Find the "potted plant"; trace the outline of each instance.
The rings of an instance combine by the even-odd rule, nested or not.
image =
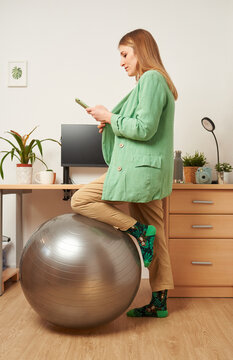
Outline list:
[[[215,165],[215,168],[217,172],[218,176],[218,183],[221,184],[225,183],[229,183],[229,175],[232,170],[233,170],[232,166],[228,163],[219,163]]]
[[[9,150],[0,151],[4,155],[1,160],[0,165],[0,174],[3,180],[4,179],[3,164],[5,160],[9,155],[12,161],[16,157],[20,163],[16,165],[17,167],[17,182],[27,184],[32,182],[32,165],[36,159],[43,163],[48,170],[48,168],[45,162],[39,157],[35,154],[35,150],[37,147],[42,158],[43,155],[42,142],[47,141],[52,141],[57,143],[61,145],[58,141],[50,138],[47,138],[42,140],[36,139],[32,139],[29,144],[27,143],[30,136],[35,130],[38,127],[36,126],[30,133],[23,136],[12,130],[6,132],[15,138],[16,144],[4,137],[0,137],[3,140],[10,144],[12,148]]]
[[[184,172],[185,181],[186,183],[190,182],[192,183],[196,183],[195,174],[195,173],[199,167],[203,167],[207,163],[204,153],[196,151],[194,155],[190,155],[186,153],[186,155],[182,157],[183,162]]]

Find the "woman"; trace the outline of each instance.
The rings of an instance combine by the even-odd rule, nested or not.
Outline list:
[[[138,29],[124,35],[118,45],[121,57],[120,65],[124,68],[130,77],[135,76],[138,85],[110,112],[102,104],[85,110],[99,122],[98,129],[102,134],[102,147],[104,158],[109,167],[107,172],[98,179],[85,186],[75,193],[71,200],[72,209],[79,214],[107,223],[135,237],[140,247],[145,267],[149,268],[149,278],[152,291],[152,297],[150,303],[144,306],[128,311],[127,315],[134,317],[164,317],[168,316],[167,305],[167,290],[174,288],[169,255],[167,248],[164,231],[162,199],[170,194],[172,190],[173,174],[173,140],[174,102],[177,98],[177,91],[165,69],[161,60],[158,47],[153,37],[147,30]],[[124,213],[113,206],[127,201],[129,205],[130,215]]]

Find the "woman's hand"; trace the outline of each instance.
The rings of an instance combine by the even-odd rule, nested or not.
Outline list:
[[[104,126],[101,126],[102,129],[105,125],[107,123],[111,124],[111,119],[112,113],[108,111],[109,110],[102,105],[95,105],[97,106],[93,107],[86,108],[87,113],[89,113],[93,118],[94,116],[95,120],[100,122],[101,123],[98,127],[103,124],[104,124]]]
[[[99,133],[102,133],[106,124],[107,123],[101,122],[100,123],[97,127],[99,128]]]

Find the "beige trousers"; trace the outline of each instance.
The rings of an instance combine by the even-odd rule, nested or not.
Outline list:
[[[79,190],[75,192],[71,199],[71,206],[74,212],[78,213],[87,217],[95,219],[111,225],[118,228],[123,231],[134,225],[138,221],[143,224],[152,225],[156,226],[156,238],[154,246],[154,256],[149,268],[149,279],[152,291],[157,291],[167,289],[173,289],[174,287],[169,254],[168,252],[164,229],[162,200],[156,200],[146,203],[128,203],[130,215],[115,207],[115,205],[125,204],[125,202],[105,201],[101,200],[104,181],[106,173],[92,182],[84,186]]]

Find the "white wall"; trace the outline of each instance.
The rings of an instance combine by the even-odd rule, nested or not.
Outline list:
[[[42,1],[30,0],[13,1],[9,0],[0,0],[0,137],[6,131],[12,129],[24,134],[30,131],[35,125],[40,125],[34,134],[39,138],[51,137],[60,139],[60,124],[65,123],[96,123],[73,100],[78,96],[90,105],[102,104],[110,109],[128,92],[135,86],[135,80],[129,77],[119,65],[120,57],[117,48],[118,41],[126,32],[139,28],[144,28],[150,31],[158,42],[163,61],[179,92],[179,99],[176,104],[175,127],[175,149],[180,149],[184,153],[192,153],[196,150],[204,152],[211,168],[216,164],[216,149],[213,136],[202,128],[200,120],[206,115],[215,122],[220,151],[220,161],[233,163],[233,148],[232,144],[233,126],[233,110],[232,106],[233,78],[232,66],[233,60],[233,0],[227,0],[147,0],[141,1],[123,0],[113,1],[101,0],[97,2],[70,0],[46,0]],[[57,191],[52,194],[38,193],[25,195],[24,207],[27,215],[24,225],[24,242],[42,221],[59,213],[70,212],[69,203],[61,201],[62,193]],[[28,88],[7,88],[8,61],[28,60]],[[62,182],[62,169],[60,165],[60,153],[58,145],[47,143],[44,147],[44,161],[57,172],[58,181]],[[77,169],[72,172],[73,179],[80,183],[88,182],[102,173],[103,169]],[[5,165],[5,183],[15,183],[15,162],[8,161]],[[4,233],[15,238],[9,209],[4,217]],[[4,200],[10,210],[14,208],[14,199]],[[9,261],[12,265],[15,259],[11,253]],[[35,171],[41,168],[41,164],[35,163]],[[4,149],[1,141],[0,150]]]

